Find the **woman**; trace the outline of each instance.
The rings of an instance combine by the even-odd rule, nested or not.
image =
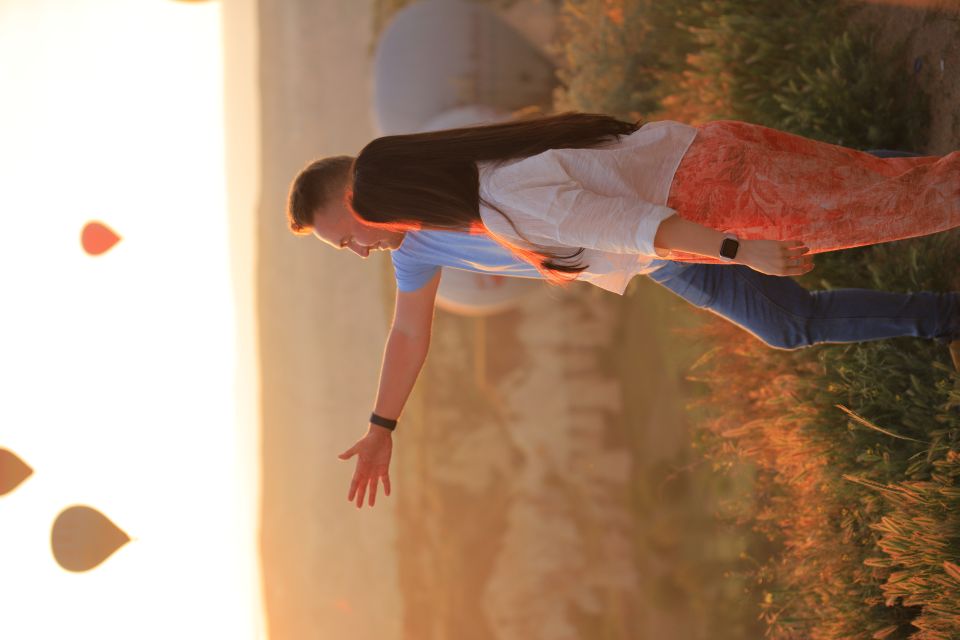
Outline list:
[[[298,174],[291,187],[287,210],[290,228],[366,257],[372,249],[391,249],[398,286],[395,316],[386,347],[377,398],[367,434],[339,457],[360,456],[347,498],[361,506],[368,483],[372,507],[379,478],[390,495],[388,470],[394,427],[426,356],[441,265],[525,277],[542,277],[557,284],[581,279],[621,295],[634,274],[647,274],[682,297],[727,318],[776,348],[797,348],[825,342],[850,342],[910,335],[950,342],[960,337],[960,293],[897,293],[855,289],[808,292],[788,277],[812,270],[812,254],[930,234],[960,226],[960,152],[938,157],[883,158],[746,123],[719,120],[696,128],[669,120],[640,126],[601,115],[572,113],[486,126],[379,138],[368,144],[355,159],[344,156],[317,161]]]

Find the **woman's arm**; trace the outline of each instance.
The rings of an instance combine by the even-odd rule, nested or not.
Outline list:
[[[745,265],[762,273],[779,276],[801,275],[813,269],[813,263],[809,250],[801,240],[778,241],[774,240],[740,240],[740,247],[733,262]],[[659,257],[669,259],[669,250],[674,250],[717,258],[724,236],[722,232],[684,219],[675,214],[662,220],[656,232],[654,240],[654,249]]]
[[[682,251],[715,258],[719,256],[719,252],[723,238],[723,233],[702,225],[686,220],[675,214],[661,221],[656,233],[654,241],[654,247],[658,256],[665,258],[669,255],[670,250]]]
[[[498,205],[504,205],[511,221],[536,241],[570,247],[580,247],[615,253],[638,254],[670,259],[670,249],[718,259],[723,237],[723,232],[683,219],[669,207],[625,196],[610,196],[593,193],[570,180],[562,183],[517,188],[498,194]],[[741,240],[735,262],[765,274],[778,276],[799,275],[809,272],[814,266],[801,239],[773,240]],[[495,216],[488,222],[495,225],[487,229],[510,237],[515,232],[498,228],[507,225]]]

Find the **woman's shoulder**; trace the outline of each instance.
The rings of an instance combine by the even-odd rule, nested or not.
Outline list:
[[[668,137],[688,138],[696,134],[697,128],[688,124],[672,120],[658,120],[645,123],[634,132],[624,137],[621,141],[640,142],[653,141]]]
[[[555,181],[561,174],[560,167],[554,155],[560,150],[550,149],[534,155],[505,161],[477,162],[480,191],[482,195],[485,192],[491,195],[514,191],[548,183]]]
[[[479,174],[481,178],[487,177],[498,171],[505,169],[528,159],[528,158],[516,158],[505,160],[494,160],[480,161],[476,162]]]
[[[592,158],[601,163],[607,155],[604,150],[624,150],[635,147],[645,147],[652,152],[674,153],[679,150],[685,150],[696,135],[697,129],[691,125],[671,120],[659,120],[644,124],[634,132],[596,147],[549,149],[534,155],[505,161],[483,161],[477,163],[481,196],[486,194],[494,197],[498,194],[522,191],[531,187],[566,184],[571,180],[570,170],[575,170],[583,158]]]

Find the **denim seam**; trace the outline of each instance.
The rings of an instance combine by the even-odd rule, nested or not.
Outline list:
[[[806,317],[795,313],[781,305],[770,297],[757,286],[739,272],[735,274],[749,285],[770,303],[785,313],[790,315],[797,319],[818,320],[830,320],[834,319],[841,320],[878,318],[880,316],[858,316]],[[883,316],[892,319],[902,319],[909,318],[912,316]],[[714,300],[710,300],[712,305]]]
[[[748,285],[769,303],[777,308],[782,312],[796,319],[804,321],[804,325],[805,332],[808,328],[807,323],[811,320],[861,320],[875,318],[879,316],[845,316],[823,317],[807,317],[797,314],[786,308],[774,300],[759,287],[744,275],[741,271],[737,270],[734,274]],[[952,323],[948,322],[947,332],[951,337],[960,336],[960,331],[955,332]],[[890,319],[897,320],[909,318],[912,316],[884,316]],[[710,301],[711,307],[717,296],[714,296]],[[932,338],[941,340],[950,338],[945,338],[941,336]]]

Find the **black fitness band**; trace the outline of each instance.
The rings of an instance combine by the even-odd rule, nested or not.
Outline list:
[[[397,420],[392,420],[384,418],[380,416],[375,413],[371,413],[369,422],[376,425],[386,428],[392,431],[396,428]]]

